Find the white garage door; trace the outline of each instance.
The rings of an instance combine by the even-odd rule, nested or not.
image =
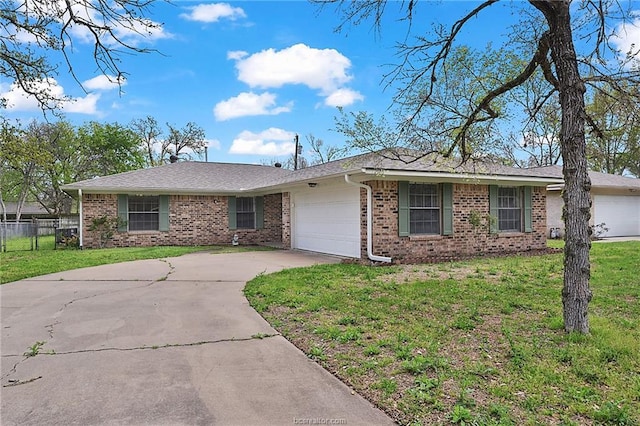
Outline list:
[[[594,224],[605,223],[609,231],[604,235],[609,237],[622,236],[635,236],[640,235],[640,196],[635,196],[595,195],[593,200],[594,210]]]
[[[350,257],[360,258],[360,189],[346,184],[327,186],[322,185],[292,194],[293,207],[292,240],[294,248]]]

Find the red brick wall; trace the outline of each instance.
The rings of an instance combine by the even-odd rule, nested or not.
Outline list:
[[[489,190],[487,185],[453,184],[453,220],[454,234],[449,236],[420,236],[398,237],[398,184],[394,181],[370,181],[364,183],[372,187],[373,223],[373,254],[392,257],[395,263],[413,263],[438,259],[444,259],[488,253],[508,253],[542,249],[546,248],[546,187],[534,187],[532,193],[532,207],[533,233],[506,233],[490,234],[485,219],[482,227],[475,227],[469,222],[470,212],[475,211],[484,216],[489,215]],[[362,258],[366,260],[366,192],[361,189],[361,202]]]
[[[124,232],[117,232],[107,246],[112,247],[175,245],[187,246],[196,245],[230,244],[234,234],[238,234],[240,244],[256,244],[270,242],[282,243],[283,227],[282,194],[273,194],[264,196],[264,228],[256,230],[250,229],[229,230],[227,215],[228,209],[227,196],[181,195],[170,195],[169,200],[169,232],[154,231]],[[88,230],[93,218],[105,215],[112,217],[117,216],[117,194],[83,194],[83,246],[90,248],[97,248],[99,244],[97,234]]]

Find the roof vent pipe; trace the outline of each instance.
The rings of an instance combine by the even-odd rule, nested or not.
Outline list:
[[[389,263],[393,261],[391,257],[378,256],[373,254],[372,241],[372,234],[373,236],[372,227],[373,218],[372,209],[372,190],[370,186],[355,182],[351,181],[348,174],[345,174],[345,181],[349,184],[365,189],[367,193],[367,257],[372,261]]]
[[[277,168],[281,168],[282,166],[282,164],[278,162],[277,162],[273,165]]]
[[[171,164],[172,163],[176,163],[178,161],[179,157],[176,157],[178,156],[172,154],[169,158]]]

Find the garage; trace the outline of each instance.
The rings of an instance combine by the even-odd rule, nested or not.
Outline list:
[[[346,185],[319,185],[296,192],[292,192],[292,244],[293,248],[343,256],[359,258],[361,254],[360,221],[360,188]]]
[[[635,236],[640,235],[640,196],[606,195],[594,195],[593,200],[594,220],[594,224],[599,224],[604,223],[609,230],[604,236],[608,237],[631,236]]]

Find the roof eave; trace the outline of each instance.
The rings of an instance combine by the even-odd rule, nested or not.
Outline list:
[[[186,195],[231,195],[241,193],[257,192],[258,190],[251,188],[242,188],[229,190],[207,189],[173,188],[151,188],[129,187],[82,187],[67,186],[60,188],[65,192],[69,193],[73,192],[77,195],[79,189],[85,194],[138,194],[161,195],[171,194]]]
[[[591,188],[594,189],[610,189],[623,190],[627,190],[633,193],[640,193],[640,187],[635,186],[621,185],[593,185],[592,183]],[[549,185],[546,190],[553,191],[560,191],[564,189],[565,185],[564,183],[561,184]]]
[[[499,175],[461,173],[422,171],[393,170],[383,169],[373,169],[368,168],[362,169],[362,173],[369,175],[377,175],[381,177],[388,177],[419,178],[466,183],[521,183],[533,185],[538,184],[544,185],[557,184],[563,182],[562,178],[529,176]]]

